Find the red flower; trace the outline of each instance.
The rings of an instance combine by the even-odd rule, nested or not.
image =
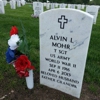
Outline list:
[[[28,70],[29,70],[33,69],[34,71],[35,67],[31,65],[31,63],[26,55],[22,55],[18,58],[17,59],[15,62],[15,67],[16,71],[20,77],[25,77],[29,76]]]
[[[11,30],[10,31],[10,36],[16,34],[18,34],[18,30],[16,26],[12,26]]]

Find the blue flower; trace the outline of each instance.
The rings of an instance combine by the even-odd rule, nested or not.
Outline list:
[[[6,59],[7,63],[10,63],[16,59],[15,54],[15,50],[11,50],[8,46],[8,48],[6,52]]]

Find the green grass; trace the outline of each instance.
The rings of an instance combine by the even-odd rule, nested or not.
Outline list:
[[[94,25],[93,26],[91,37],[89,49],[88,53],[86,66],[85,77],[85,81],[91,83],[92,82],[98,84],[100,87],[100,51],[99,53],[100,49],[100,11],[97,18],[97,23]]]
[[[98,93],[98,86],[94,85],[96,84],[91,83],[88,88],[90,89],[88,90],[92,91],[90,92],[96,95],[98,95],[97,91]]]
[[[8,39],[10,38],[9,33],[12,25],[16,25],[18,27],[19,33],[20,34],[22,33],[22,29],[20,21],[21,20],[25,28],[28,41],[32,42],[32,44],[30,52],[32,64],[36,67],[36,71],[35,72],[39,73],[39,19],[37,18],[33,18],[32,19],[31,14],[33,14],[32,5],[26,4],[26,5],[16,9],[15,10],[11,9],[9,4],[8,3],[6,7],[5,5],[5,14],[0,14],[0,57],[1,55],[0,62],[0,81],[5,81],[8,76],[11,79],[9,80],[13,79],[13,81],[8,83],[8,87],[5,87],[5,89],[10,88],[16,86],[16,85],[24,82],[24,80],[17,80],[15,76],[16,76],[16,74],[14,68],[10,65],[7,64],[5,58],[5,51],[6,51],[8,46],[7,43]],[[86,65],[84,80],[87,83],[91,84],[95,84],[99,86],[100,86],[100,12],[99,12],[97,20],[97,24],[93,25],[93,26],[90,43],[89,48]],[[91,91],[96,91],[96,88],[92,85],[89,87]]]

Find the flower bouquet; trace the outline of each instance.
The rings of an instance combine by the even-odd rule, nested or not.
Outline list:
[[[11,30],[10,31],[10,39],[8,41],[8,48],[6,52],[6,60],[8,64],[12,64],[13,65],[15,69],[17,74],[18,74],[18,76],[22,78],[23,77],[27,78],[26,79],[26,83],[28,88],[31,89],[34,87],[33,80],[33,71],[35,68],[36,67],[32,66],[30,61],[29,58],[28,49],[29,51],[27,43],[26,38],[25,32],[22,33],[24,34],[20,37],[19,38],[18,31],[18,30],[16,26],[12,26]]]

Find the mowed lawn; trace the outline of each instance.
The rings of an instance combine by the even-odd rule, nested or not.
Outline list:
[[[30,4],[26,4],[26,5],[19,8],[18,7],[14,10],[15,9],[11,9],[9,4],[8,3],[6,7],[5,5],[5,14],[0,14],[0,84],[4,89],[5,91],[10,88],[16,87],[19,85],[23,85],[22,83],[26,84],[24,83],[25,79],[18,80],[20,79],[16,78],[17,75],[12,65],[7,64],[5,58],[5,53],[7,49],[8,45],[8,40],[10,37],[9,33],[11,28],[13,25],[17,26],[19,31],[19,35],[21,35],[23,32],[22,28],[21,23],[22,22],[26,32],[27,40],[32,43],[31,44],[30,55],[32,63],[36,68],[37,69],[33,72],[38,74],[39,76],[39,67],[40,69],[39,60],[39,24],[39,18],[35,18],[31,17],[31,14],[33,14],[32,5]],[[95,92],[99,89],[95,86],[100,86],[100,10],[97,19],[97,23],[94,25],[93,25],[90,42],[89,49],[87,57],[86,66],[85,71],[84,78],[83,82],[85,82],[88,84],[90,84],[90,88],[89,86],[90,91]],[[5,87],[4,83],[2,86],[1,84],[6,81],[7,79],[7,84]]]

